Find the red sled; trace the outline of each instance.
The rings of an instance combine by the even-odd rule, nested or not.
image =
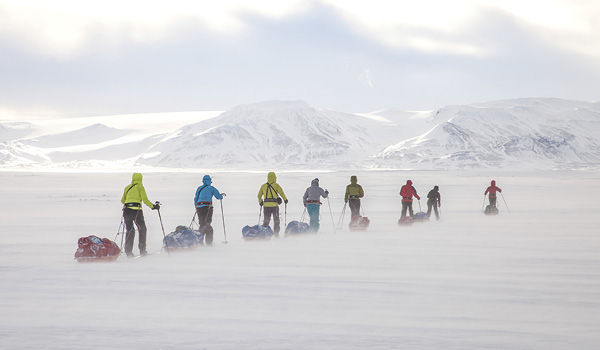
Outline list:
[[[82,237],[78,239],[78,248],[75,254],[75,259],[79,262],[108,262],[116,260],[119,256],[121,252],[120,249],[116,243],[106,238],[101,238],[93,235],[86,237]]]
[[[356,215],[354,216],[353,216],[349,225],[349,229],[352,231],[366,231],[370,223],[370,220],[366,217]]]

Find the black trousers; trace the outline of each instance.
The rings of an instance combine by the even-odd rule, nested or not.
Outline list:
[[[351,217],[353,217],[357,215],[360,216],[360,208],[361,204],[360,199],[354,199],[350,198],[348,202],[350,210],[351,210]]]
[[[434,210],[436,218],[437,219],[439,220],[439,215],[437,201],[436,199],[432,200],[428,200],[427,204],[428,208],[427,213],[427,217],[430,217],[432,209]]]
[[[489,201],[490,205],[495,207],[496,206],[497,198],[496,196],[492,197],[493,196],[489,196]]]
[[[199,221],[199,230],[204,236],[204,240],[206,245],[211,245],[213,242],[213,227],[211,226],[213,214],[213,206],[203,206],[201,207],[197,207],[196,210]]]
[[[263,226],[269,226],[271,216],[273,216],[274,225],[274,229],[273,230],[277,238],[279,236],[280,228],[279,206],[271,207],[266,207],[265,205],[264,209],[264,213]]]
[[[401,218],[404,218],[406,215],[407,209],[408,209],[410,217],[412,218],[414,217],[412,205],[412,202],[407,202],[403,201],[402,203],[402,207]]]
[[[139,242],[138,246],[141,253],[146,251],[146,242],[147,230],[144,217],[142,210],[133,209],[125,208],[123,212],[123,216],[126,228],[126,234],[125,251],[127,254],[131,254],[133,249],[133,245],[135,236],[135,232],[134,223],[137,228],[139,233]]]

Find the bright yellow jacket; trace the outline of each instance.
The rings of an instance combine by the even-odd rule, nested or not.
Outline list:
[[[124,193],[120,203],[125,204],[127,208],[137,210],[141,209],[141,203],[143,202],[150,208],[154,208],[154,204],[149,200],[147,196],[146,191],[142,183],[142,179],[143,177],[141,173],[134,173],[132,176],[132,182],[124,188]],[[139,204],[134,206],[133,203]]]
[[[276,176],[274,172],[269,172],[267,178],[267,183],[263,184],[260,189],[257,196],[258,198],[259,204],[264,203],[263,205],[266,207],[273,207],[278,206],[277,199],[280,195],[286,202],[287,198],[283,190],[276,182]]]
[[[345,196],[345,202],[346,202],[350,199],[358,199],[363,197],[364,196],[364,192],[362,188],[358,183],[357,185],[357,177],[355,176],[351,176],[351,184],[348,185],[346,189]]]

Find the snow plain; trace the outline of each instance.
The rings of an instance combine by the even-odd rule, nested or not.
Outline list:
[[[320,234],[247,243],[241,239],[241,227],[258,222],[259,210],[255,195],[266,178],[266,171],[210,173],[217,188],[228,196],[222,201],[228,244],[220,243],[225,240],[219,203],[214,209],[215,246],[188,252],[157,253],[141,259],[119,258],[116,262],[81,264],[73,260],[78,238],[92,234],[115,239],[120,223],[122,188],[130,182],[131,173],[58,173],[0,172],[1,213],[0,276],[0,349],[498,349],[591,350],[600,348],[600,218],[597,213],[600,172],[500,172],[382,171],[335,172],[315,171],[277,173],[279,182],[290,199],[284,221],[298,220],[302,215],[301,195],[316,175],[331,193],[331,199],[323,204]],[[193,196],[204,172],[142,172],[150,200],[163,202],[162,217],[167,234],[180,224],[189,224],[193,215]],[[400,210],[399,189],[409,177],[423,197],[436,184],[442,192],[442,220],[401,227],[396,225]],[[343,207],[343,190],[354,173],[365,190],[364,209],[372,224],[367,232],[333,231]],[[502,189],[508,206],[500,199],[500,215],[493,217],[482,215],[483,192],[493,177]],[[157,212],[145,208],[149,252],[160,252],[163,236]]]

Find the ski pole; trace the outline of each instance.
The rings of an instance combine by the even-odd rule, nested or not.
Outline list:
[[[287,227],[287,203],[285,203],[284,206],[284,227],[288,228]]]
[[[122,215],[121,220],[121,221],[116,235],[114,239],[115,243],[117,239],[117,238],[122,232],[122,227],[124,222],[124,218]],[[122,249],[123,238],[122,236],[121,243],[121,247]]]
[[[261,206],[259,206],[259,212],[258,225],[260,225],[261,218],[262,212],[263,207]]]
[[[163,223],[160,211],[160,206],[160,202],[156,201],[155,204],[159,206],[159,207],[157,210],[159,218],[161,225],[162,230],[165,244],[166,249],[168,253],[169,256],[170,254],[170,253],[167,240],[166,239],[166,235],[164,229]]]
[[[227,244],[226,232],[224,216],[224,212],[223,208],[222,199],[220,199],[220,201],[221,211],[223,224],[224,234],[225,241],[223,243]]]
[[[506,202],[502,193],[503,192],[499,192],[501,193],[501,196],[504,202],[506,207],[507,207],[508,212],[511,213],[511,212]]]
[[[195,219],[197,215],[197,211],[195,209],[194,214],[192,220],[190,223],[189,228],[192,229],[193,229],[193,224],[195,223]]]
[[[304,222],[305,215],[307,210],[306,211],[306,206],[305,206],[301,217],[301,221]]]
[[[347,204],[347,202],[345,202],[344,206],[339,219],[338,222],[338,228],[340,228],[341,229],[343,224],[343,220]]]
[[[419,212],[422,212],[420,201],[420,199],[418,200],[419,208]]]
[[[331,216],[332,224],[334,232],[335,233],[336,233],[336,229],[333,217],[333,214],[331,210],[330,201],[328,196],[327,199],[329,208],[330,216]]]

